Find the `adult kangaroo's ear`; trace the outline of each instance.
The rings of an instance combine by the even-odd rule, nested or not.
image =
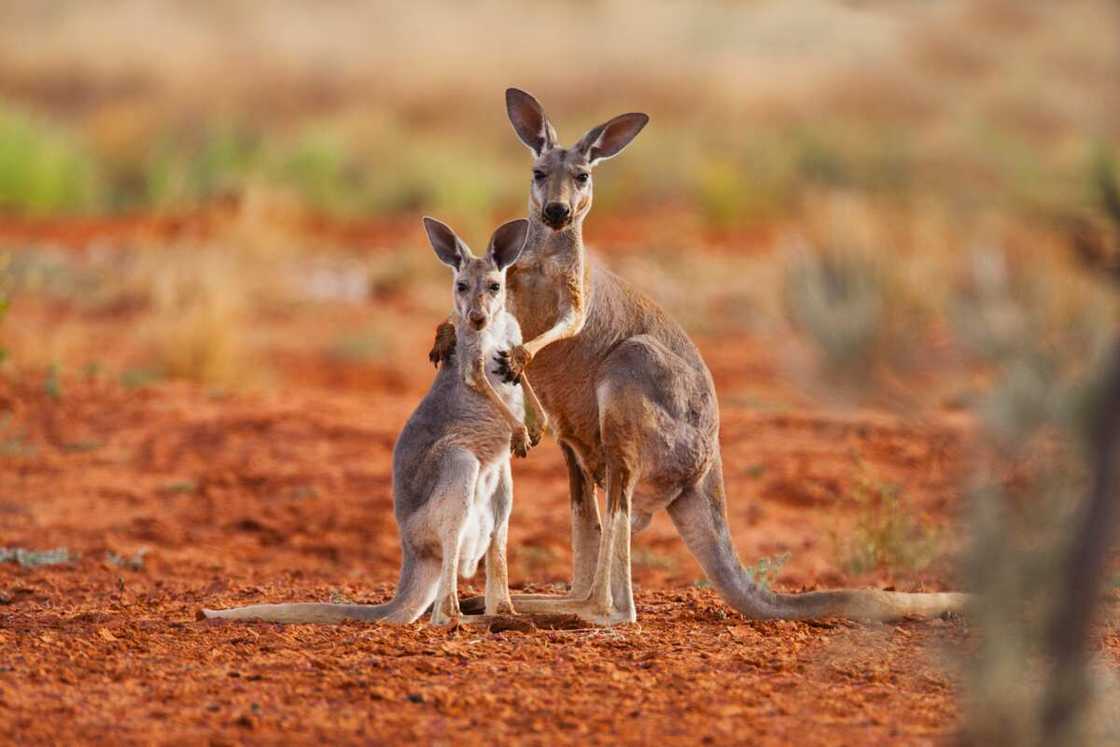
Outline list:
[[[471,256],[470,250],[457,236],[449,226],[431,217],[423,217],[423,224],[428,236],[431,245],[439,259],[444,263],[458,270],[462,267],[463,262]]]
[[[611,158],[623,150],[644,127],[649,122],[649,116],[643,113],[627,113],[615,117],[603,124],[591,129],[577,144],[575,148],[584,152],[592,165],[600,161]]]
[[[505,93],[508,116],[520,140],[533,151],[534,155],[539,157],[542,153],[554,147],[557,141],[557,133],[545,115],[542,107],[532,95],[515,88],[508,88]]]
[[[529,225],[526,219],[518,219],[506,223],[495,230],[490,242],[489,253],[494,263],[499,269],[503,269],[513,264],[519,257],[526,243]]]

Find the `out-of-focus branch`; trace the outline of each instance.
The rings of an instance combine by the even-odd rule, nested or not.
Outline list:
[[[1117,181],[1113,160],[1109,158],[1101,158],[1097,165],[1095,177],[1102,205],[1106,213],[1115,225],[1120,229],[1120,185]]]
[[[1114,542],[1120,517],[1120,498],[1117,485],[1120,456],[1120,339],[1115,346],[1099,399],[1090,435],[1093,476],[1092,491],[1081,512],[1064,571],[1064,582],[1059,592],[1064,596],[1055,607],[1050,643],[1054,669],[1046,699],[1043,720],[1043,744],[1054,745],[1072,744],[1077,741],[1079,713],[1086,698],[1085,665],[1087,642],[1100,597],[1110,548]]]

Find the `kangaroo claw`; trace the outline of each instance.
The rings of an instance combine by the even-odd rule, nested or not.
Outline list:
[[[516,384],[520,384],[520,376],[514,374],[511,368],[510,356],[508,351],[498,351],[495,357],[498,366],[496,373],[501,376],[504,383]]]
[[[508,383],[519,383],[523,372],[531,360],[530,354],[524,347],[519,345],[508,351],[499,351],[497,361],[504,380]]]
[[[513,433],[511,439],[511,451],[517,456],[521,458],[526,458],[532,445],[530,437],[526,429],[522,429]]]

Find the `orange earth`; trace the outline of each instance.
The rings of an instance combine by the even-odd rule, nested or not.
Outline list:
[[[128,390],[109,377],[71,375],[53,394],[33,372],[0,378],[0,404],[20,442],[0,458],[0,547],[69,548],[71,563],[31,568],[0,562],[0,742],[12,744],[137,743],[592,743],[649,742],[828,745],[935,744],[950,741],[959,728],[959,658],[968,648],[968,626],[958,619],[888,624],[752,622],[721,602],[663,514],[634,541],[639,623],[610,629],[452,630],[416,625],[279,626],[198,621],[198,608],[266,601],[342,599],[377,602],[392,594],[400,554],[389,488],[393,440],[432,376],[424,356],[436,319],[419,318],[407,335],[412,376],[341,368],[337,360],[290,361],[302,383],[266,393],[217,396],[193,385],[166,381]],[[866,475],[902,486],[910,506],[928,525],[950,527],[958,510],[971,426],[959,412],[908,422],[882,411],[836,413],[791,390],[765,346],[754,341],[700,338],[719,390],[746,382],[762,401],[776,390],[794,407],[766,409],[740,399],[722,401],[722,440],[734,538],[744,560],[791,553],[774,587],[787,591],[857,584],[938,591],[955,585],[950,551],[923,571],[847,573],[836,546],[862,511],[852,489]],[[509,540],[513,586],[547,591],[566,581],[570,562],[566,471],[555,443],[548,441],[515,466],[515,508]],[[94,226],[60,227],[50,241],[86,235]],[[1120,641],[1114,633],[1104,644],[1116,656]],[[478,577],[464,585],[465,595],[481,590]]]

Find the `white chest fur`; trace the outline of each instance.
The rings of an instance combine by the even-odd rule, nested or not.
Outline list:
[[[507,311],[503,311],[494,318],[484,331],[479,333],[475,339],[470,341],[473,349],[469,353],[471,357],[481,356],[488,379],[498,394],[515,415],[523,421],[525,416],[524,399],[521,387],[517,385],[506,383],[498,372],[497,354],[501,351],[508,351],[513,347],[521,344],[522,338],[520,328],[514,316]]]

